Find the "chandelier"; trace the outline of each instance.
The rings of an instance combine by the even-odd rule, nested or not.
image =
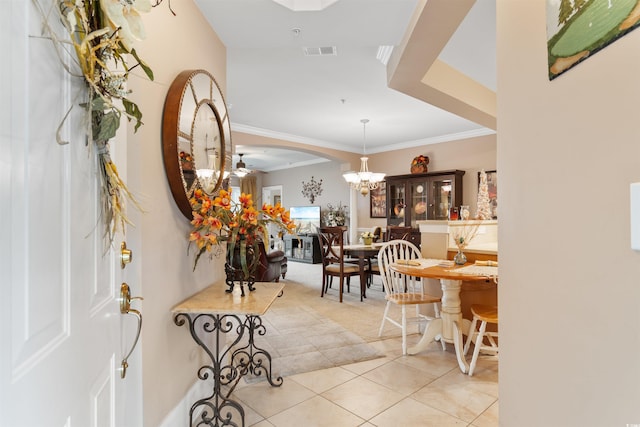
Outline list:
[[[363,155],[361,158],[360,172],[348,172],[342,175],[350,186],[360,192],[364,197],[368,194],[370,190],[376,189],[381,181],[384,180],[385,174],[383,173],[378,173],[370,172],[368,168],[368,157],[366,157],[366,124],[370,121],[367,119],[362,119],[360,120],[363,125]]]

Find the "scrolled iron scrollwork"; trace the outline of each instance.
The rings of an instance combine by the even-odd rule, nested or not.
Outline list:
[[[243,321],[238,315],[228,314],[197,314],[177,313],[173,319],[177,326],[188,324],[190,333],[198,345],[203,348],[211,361],[211,364],[205,364],[198,369],[198,378],[203,381],[213,377],[213,388],[211,394],[195,402],[190,409],[190,425],[219,427],[220,426],[244,426],[244,410],[241,405],[230,397],[241,378],[248,374],[259,376],[264,375],[272,386],[280,386],[283,382],[282,376],[272,380],[271,356],[267,351],[256,346],[254,339],[255,332],[262,336],[267,332],[260,316],[247,315]],[[230,343],[222,339],[232,332],[236,335]],[[240,425],[233,421],[234,412],[241,420]],[[227,344],[222,350],[219,348],[221,341]],[[212,344],[213,348],[208,343]]]

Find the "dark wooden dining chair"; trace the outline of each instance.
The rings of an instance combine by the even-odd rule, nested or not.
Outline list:
[[[350,278],[353,276],[359,276],[360,272],[359,265],[351,263],[345,262],[344,249],[345,232],[347,228],[343,226],[335,227],[321,227],[319,235],[320,239],[323,270],[323,276],[321,294],[322,298],[332,284],[333,277],[339,277],[339,301],[343,302],[343,290],[346,278],[348,292],[350,289]]]
[[[381,241],[382,237],[382,231],[381,227],[378,226],[377,228],[376,226],[373,232],[373,242],[376,242]]]
[[[398,240],[409,240],[411,231],[412,231],[412,227],[388,226],[387,229],[387,241]]]

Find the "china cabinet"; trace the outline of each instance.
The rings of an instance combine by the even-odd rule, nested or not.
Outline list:
[[[387,226],[411,226],[413,231],[408,239],[419,247],[421,241],[419,228],[415,221],[426,220],[448,220],[450,207],[459,207],[462,203],[462,178],[466,171],[460,170],[450,170],[446,171],[390,176],[386,177],[387,211]]]

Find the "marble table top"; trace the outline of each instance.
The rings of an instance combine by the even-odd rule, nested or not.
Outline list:
[[[247,315],[263,315],[281,292],[284,288],[284,283],[270,282],[257,282],[254,284],[255,290],[250,293],[245,285],[245,297],[240,296],[237,288],[235,293],[226,293],[227,286],[223,279],[206,288],[183,301],[172,308],[172,313],[236,314]]]

